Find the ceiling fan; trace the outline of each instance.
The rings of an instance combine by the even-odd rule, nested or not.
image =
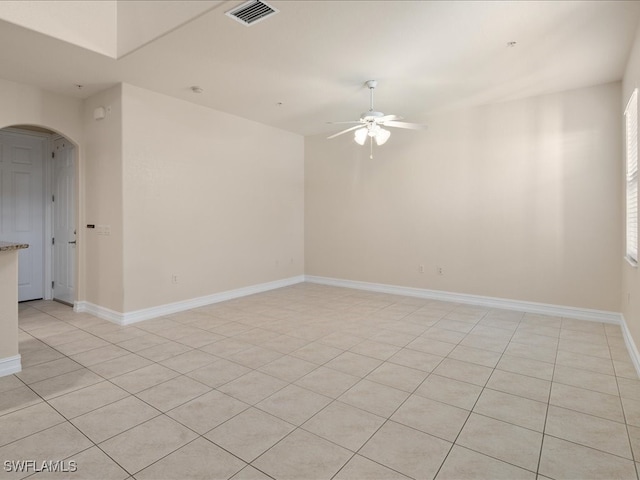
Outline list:
[[[355,124],[355,126],[345,129],[328,137],[330,139],[355,130],[354,137],[355,141],[360,145],[364,145],[369,136],[372,152],[374,139],[377,146],[384,145],[389,138],[392,132],[381,127],[391,127],[417,130],[426,128],[426,125],[398,121],[404,119],[396,115],[386,115],[381,112],[375,111],[373,105],[373,91],[377,85],[377,80],[369,80],[364,84],[369,88],[370,94],[370,110],[361,114],[360,119],[355,121],[335,122],[327,122],[331,124]],[[371,153],[370,158],[373,158]]]

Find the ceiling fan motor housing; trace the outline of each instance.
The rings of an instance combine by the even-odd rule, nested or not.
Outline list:
[[[375,111],[367,111],[369,112],[362,113],[360,119],[361,121],[370,122],[375,121],[375,120],[384,116],[384,113]]]

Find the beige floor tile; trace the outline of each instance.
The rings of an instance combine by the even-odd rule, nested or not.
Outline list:
[[[405,348],[412,350],[416,350],[421,352],[439,356],[446,356],[455,348],[455,344],[434,339],[423,336],[420,336],[406,346]]]
[[[186,345],[193,348],[200,348],[218,341],[225,339],[225,336],[210,332],[202,331],[177,338],[176,342]]]
[[[38,342],[43,347],[31,350],[26,350],[24,347],[25,342],[20,342],[19,349],[21,356],[21,363],[23,369],[60,359],[64,357],[60,352],[39,342],[34,338],[32,342]]]
[[[561,338],[558,345],[558,351],[565,351],[607,359],[611,358],[611,354],[608,345],[604,344],[597,344],[587,343],[565,338]]]
[[[618,395],[618,387],[619,381],[617,382],[615,376],[606,375],[579,369],[557,365],[554,371],[554,376],[553,381],[567,385],[573,386],[612,395]]]
[[[557,349],[550,347],[536,346],[517,343],[509,343],[504,353],[514,356],[552,363],[555,363],[555,359],[557,354]]]
[[[158,411],[135,397],[130,396],[128,397],[78,417],[71,420],[73,424],[95,443],[99,443],[159,415]]]
[[[480,414],[527,428],[541,432],[544,430],[547,408],[547,403],[540,402],[522,397],[489,389],[485,389],[480,396],[473,410],[476,413]]]
[[[540,462],[539,473],[551,478],[560,478],[570,480],[601,479],[631,479],[636,478],[636,472],[632,461],[559,439],[545,435]]]
[[[161,411],[165,412],[208,392],[211,388],[186,376],[179,376],[138,393],[137,397]]]
[[[188,443],[197,437],[195,433],[166,416],[161,415],[122,433],[104,442],[99,445],[102,450],[126,470],[130,473],[134,474]]]
[[[0,393],[0,416],[4,415],[23,408],[42,402],[41,398],[29,388],[20,382],[22,386]]]
[[[375,334],[369,338],[369,340],[377,342],[385,343],[397,346],[403,348],[417,337],[415,335],[384,329],[384,330]]]
[[[552,382],[532,377],[495,369],[485,387],[538,401],[544,402],[548,402]]]
[[[112,378],[110,381],[131,393],[137,393],[166,381],[179,375],[177,372],[161,365],[157,364],[153,364],[123,375]]]
[[[173,341],[168,341],[165,343],[154,346],[138,351],[137,354],[144,358],[155,362],[159,362],[178,355],[191,351],[193,349],[186,345]]]
[[[324,367],[321,367],[311,372],[294,383],[303,387],[323,395],[333,398],[337,398],[358,382],[361,378],[329,368]]]
[[[456,443],[460,445],[531,471],[536,471],[542,439],[542,434],[515,425],[472,413],[459,436]]]
[[[473,323],[449,319],[446,317],[440,320],[423,335],[432,338],[438,338],[430,334],[434,333],[439,336],[438,330],[444,330],[451,333],[450,340],[447,340],[447,335],[443,334],[439,339],[443,341],[449,341],[456,344],[458,343],[474,328],[475,324]]]
[[[317,435],[355,452],[372,436],[383,423],[385,419],[355,407],[336,401],[318,413],[304,424],[303,428]]]
[[[88,369],[84,368],[77,370],[41,381],[29,385],[35,392],[46,400],[95,384],[103,381],[103,378]]]
[[[25,460],[32,459],[37,461],[66,459],[92,446],[92,443],[81,433],[69,423],[62,423],[45,430],[14,442],[0,448],[0,459],[12,461]]]
[[[9,376],[0,377],[0,393],[2,393],[15,389],[19,388],[24,387],[24,383],[15,375],[7,375]]]
[[[200,348],[203,351],[219,357],[226,358],[237,353],[254,347],[254,345],[250,343],[241,341],[233,338],[226,338]]]
[[[428,372],[433,371],[442,361],[444,357],[406,348],[404,348],[391,357],[388,362]]]
[[[556,364],[581,369],[593,371],[599,373],[610,375],[615,375],[615,371],[613,365],[612,359],[608,359],[559,350],[557,355]]]
[[[168,480],[199,479],[203,480],[216,479],[227,479],[245,467],[247,464],[203,438],[199,438],[163,458],[135,475],[136,480],[153,480],[164,479]]]
[[[474,384],[480,386],[484,386],[492,373],[492,369],[487,367],[457,360],[446,358],[440,364],[432,373],[449,378]]]
[[[460,343],[460,345],[487,350],[499,353],[502,353],[507,347],[509,343],[509,339],[504,337],[491,337],[484,335],[470,333]]]
[[[628,424],[628,430],[629,438],[633,454],[634,454],[634,458],[640,458],[640,427],[636,427]]]
[[[391,417],[391,420],[409,427],[420,430],[431,435],[453,442],[462,428],[470,413],[469,411],[443,403],[416,395],[412,395],[405,401]]]
[[[319,342],[339,349],[346,350],[361,342],[366,339],[355,335],[341,334],[343,333],[338,332],[327,335],[318,340]]]
[[[388,362],[386,362],[367,375],[366,379],[387,385],[408,392],[413,392],[422,382],[428,375],[426,372]]]
[[[289,354],[294,351],[304,346],[310,342],[307,340],[287,335],[282,335],[272,339],[265,342],[261,345],[265,348],[269,348],[284,354]]]
[[[20,372],[16,374],[18,378],[28,385],[83,368],[81,365],[66,357],[30,367],[25,368]]]
[[[638,374],[635,367],[631,361],[623,360],[618,360],[614,359],[613,361],[615,373],[616,377],[617,376],[623,377],[635,380],[639,380]]]
[[[482,390],[479,386],[438,375],[432,374],[419,386],[414,393],[418,395],[465,409],[471,410]]]
[[[128,351],[118,346],[112,344],[98,348],[71,356],[73,360],[86,367],[117,358],[128,354]]]
[[[221,386],[218,389],[222,392],[232,396],[248,404],[253,405],[266,398],[287,385],[287,382],[257,371],[253,371],[249,373]]]
[[[228,356],[228,360],[252,369],[258,368],[282,357],[284,355],[275,351],[258,346],[254,346],[246,350]]]
[[[487,367],[494,368],[500,359],[502,354],[495,352],[462,345],[458,345],[447,357],[450,358],[480,365]]]
[[[451,447],[451,443],[388,420],[376,433],[358,453],[363,456],[412,478],[433,478],[444,460]]]
[[[619,388],[620,396],[624,398],[640,401],[640,380],[636,380],[624,378],[618,378],[617,383]]]
[[[343,353],[343,350],[317,342],[309,343],[303,347],[292,352],[291,356],[312,362],[318,365],[322,365]]]
[[[627,424],[637,426],[635,427],[640,427],[640,401],[623,397],[619,400],[621,400],[624,413],[624,417]],[[610,418],[613,420],[618,420],[615,418]]]
[[[221,359],[213,363],[187,373],[187,376],[207,385],[211,387],[216,388],[240,377],[250,372],[250,369],[233,362],[223,359]]]
[[[510,372],[542,379],[543,380],[552,380],[555,366],[550,363],[504,354],[496,366],[497,369]]]
[[[364,377],[367,375],[380,365],[383,364],[381,360],[376,359],[351,352],[345,352],[325,364],[325,366],[348,374],[360,377]]]
[[[89,368],[96,373],[101,376],[108,379],[151,365],[151,361],[136,354],[130,354],[124,355],[98,363],[93,364]]]
[[[482,454],[457,445],[455,444],[437,475],[436,480],[482,480],[486,479],[499,480],[536,480],[536,475],[534,472],[525,470],[510,464],[495,459]]]
[[[246,410],[205,434],[208,439],[247,462],[251,462],[278,442],[295,429],[293,425],[253,407]]]
[[[362,380],[338,398],[340,401],[362,409],[374,414],[387,418],[391,415],[409,395],[408,393],[391,387],[366,380]]]
[[[527,324],[523,324],[518,327],[517,332],[520,333],[529,333],[546,336],[553,337],[557,339],[560,337],[560,328],[555,326],[543,325]]]
[[[29,478],[40,480],[94,480],[99,477],[102,480],[124,480],[129,478],[129,474],[119,466],[97,447],[92,447],[72,456],[66,460],[68,468],[70,466],[69,462],[73,460],[75,463],[76,470],[65,473],[60,471],[54,472],[45,472],[37,474]]]
[[[255,467],[275,478],[285,480],[295,480],[317,478],[332,478],[352,456],[352,452],[305,431],[299,429],[289,435],[253,462]]]
[[[160,362],[164,366],[183,374],[190,372],[219,360],[217,357],[198,350],[192,350],[182,354],[180,354]]]
[[[68,419],[79,416],[108,404],[129,396],[129,393],[109,382],[104,381],[87,387],[55,398],[49,401],[53,407]]]
[[[0,418],[0,446],[5,445],[9,443],[28,436],[58,424],[65,422],[65,419],[50,406],[43,402],[5,415]]]
[[[621,333],[620,327],[616,325],[608,325],[603,323],[579,320],[578,319],[562,318],[562,330],[570,330],[579,331],[599,334],[604,336],[608,327],[613,327],[617,328],[617,331]]]
[[[249,405],[215,390],[196,398],[168,412],[167,415],[200,434],[205,433],[238,414],[247,409]]]
[[[319,394],[295,385],[289,385],[269,397],[256,404],[256,407],[295,425],[300,425],[306,421],[331,402],[331,398]]]
[[[513,336],[511,339],[511,342],[516,343],[520,343],[529,345],[546,347],[551,348],[557,348],[558,344],[558,337],[554,336],[540,335],[534,333],[524,332],[519,329]]]
[[[560,336],[561,339],[569,339],[575,341],[592,344],[604,346],[608,345],[606,334],[602,331],[598,333],[589,332],[576,330],[562,329]]]
[[[553,383],[549,404],[553,405],[612,420],[624,423],[624,418],[620,397],[616,395],[610,395],[557,383]]]
[[[408,477],[359,455],[355,455],[340,471],[334,478],[334,480],[352,480],[356,479],[367,480],[408,480]]]
[[[271,477],[253,467],[249,465],[233,476],[230,480],[271,480]]]
[[[548,412],[545,433],[566,440],[616,455],[632,459],[627,430],[624,424],[550,405]]]
[[[148,348],[167,343],[169,340],[165,338],[155,334],[147,333],[148,334],[140,335],[135,337],[118,343],[117,345],[122,348],[128,351],[135,353]]]
[[[386,360],[398,352],[402,348],[397,346],[386,343],[379,342],[368,340],[366,340],[354,346],[350,350],[351,352],[381,360]]]
[[[294,382],[318,367],[317,364],[311,362],[287,355],[285,355],[259,368],[259,371],[288,382]]]

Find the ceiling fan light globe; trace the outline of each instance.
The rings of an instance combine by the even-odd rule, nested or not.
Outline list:
[[[360,145],[364,145],[365,142],[368,135],[368,129],[363,127],[355,131],[354,136],[354,140]]]
[[[380,146],[387,142],[390,136],[391,132],[388,130],[381,128],[379,128],[379,129],[375,136],[375,140],[377,145]]]

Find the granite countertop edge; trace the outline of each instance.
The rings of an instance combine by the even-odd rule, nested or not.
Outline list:
[[[10,251],[28,248],[29,246],[28,244],[16,243],[10,242],[0,241],[0,252],[5,251]]]

